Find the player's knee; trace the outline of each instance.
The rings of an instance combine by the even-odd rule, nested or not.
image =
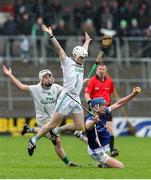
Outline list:
[[[49,122],[49,129],[53,129],[54,128],[59,124],[60,124],[61,120],[62,122],[63,116],[63,115],[56,113],[55,113],[51,120]]]
[[[54,119],[53,119],[50,121],[49,122],[47,127],[50,129],[51,129],[55,128],[58,124],[58,120]]]

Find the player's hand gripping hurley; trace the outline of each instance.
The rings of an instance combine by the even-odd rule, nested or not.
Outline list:
[[[102,63],[103,61],[104,50],[110,47],[112,43],[112,38],[110,36],[104,35],[101,40],[101,49],[96,59],[95,63],[92,68],[88,76],[84,81],[84,83],[88,82],[90,77],[92,76],[97,67],[97,65]]]

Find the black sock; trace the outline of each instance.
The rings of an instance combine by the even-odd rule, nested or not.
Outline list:
[[[114,149],[114,136],[112,135],[110,135],[111,140],[109,146],[110,144],[110,151],[112,152]]]

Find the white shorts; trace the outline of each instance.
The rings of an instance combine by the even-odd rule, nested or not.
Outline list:
[[[97,161],[102,164],[105,164],[108,160],[110,157],[104,150],[104,147],[99,148],[95,149],[90,149],[88,145],[88,153],[92,158],[93,159]]]
[[[37,122],[38,127],[40,127],[40,128],[44,125],[50,121],[48,120],[44,119],[46,120],[36,120]]]
[[[59,96],[59,98],[58,98],[55,110],[55,112],[57,112],[64,115],[68,115],[69,113],[74,114],[82,113],[83,111],[82,107],[70,97],[65,93],[61,93]],[[70,95],[75,99],[80,103],[81,103],[80,97],[78,96],[76,96]]]

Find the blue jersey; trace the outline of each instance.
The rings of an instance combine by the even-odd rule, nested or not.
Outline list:
[[[86,134],[88,139],[88,144],[91,149],[95,149],[100,147],[96,140],[96,133],[97,131],[97,137],[98,135],[99,143],[102,145],[100,146],[104,146],[110,143],[110,135],[106,127],[105,127],[107,119],[107,117],[108,113],[107,113],[103,115],[100,115],[99,119],[101,120],[97,123],[96,124],[92,129],[88,130],[86,130]],[[93,121],[93,116],[89,113],[88,113],[85,119],[85,124],[86,122],[86,121],[91,120]],[[95,129],[96,127],[96,130]]]

